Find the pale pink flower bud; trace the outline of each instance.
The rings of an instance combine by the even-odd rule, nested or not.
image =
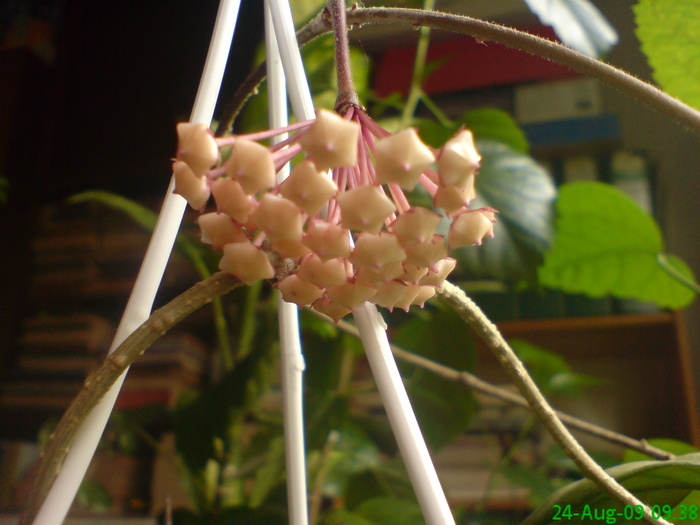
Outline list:
[[[353,283],[347,282],[343,284],[330,287],[327,290],[327,296],[335,303],[340,306],[353,310],[373,297],[377,292],[377,288],[370,284],[357,281]]]
[[[310,249],[304,245],[301,241],[285,239],[275,241],[271,242],[271,248],[285,258],[296,259],[311,252]]]
[[[407,283],[414,284],[418,284],[419,282],[429,271],[427,267],[418,266],[409,264],[403,264],[403,270],[402,274],[397,277]]]
[[[293,169],[289,177],[280,185],[279,190],[283,196],[296,204],[310,216],[312,217],[322,210],[329,200],[338,190],[337,186],[333,180],[326,176],[324,172],[319,172],[310,160],[304,160]]]
[[[396,236],[404,247],[405,246],[424,242],[431,239],[441,219],[441,215],[426,208],[420,207],[414,207],[404,213],[400,214],[398,218],[390,225],[390,229]]]
[[[354,188],[338,195],[337,200],[341,214],[341,223],[344,228],[364,231],[371,233],[377,233],[384,222],[396,209],[393,203],[378,186],[367,185]]]
[[[230,243],[240,243],[247,242],[248,238],[244,229],[233,221],[230,217],[224,214],[212,213],[208,213],[199,216],[197,220],[202,232],[201,240],[205,243],[213,245],[213,247],[218,248]]]
[[[409,191],[413,190],[421,173],[431,165],[435,160],[433,153],[420,139],[415,129],[409,128],[398,133],[381,139],[376,143],[374,152],[376,164],[376,172],[378,183],[396,183],[402,188]]]
[[[358,123],[348,120],[333,112],[321,109],[317,113],[316,119],[306,132],[299,138],[299,142],[304,150],[308,153],[317,168],[322,171],[338,167],[351,167],[357,164],[358,141],[361,129]]]
[[[447,256],[447,249],[444,243],[444,235],[434,234],[430,240],[419,244],[415,244],[405,247],[406,256],[405,263],[425,267],[429,267]]]
[[[477,245],[481,245],[481,240],[486,236],[493,236],[493,222],[495,222],[494,215],[491,211],[471,210],[461,214],[452,222],[448,237],[448,242],[450,249],[454,249],[465,246]]]
[[[431,286],[419,286],[420,289],[417,294],[413,299],[411,303],[413,305],[417,305],[422,308],[423,308],[426,301],[431,298],[435,295],[435,287]]]
[[[284,300],[287,302],[296,304],[301,307],[309,305],[318,299],[324,294],[323,290],[308,282],[302,280],[296,275],[291,275],[278,282],[277,287],[281,293]]]
[[[400,300],[406,291],[407,285],[402,282],[394,280],[378,286],[377,288],[377,292],[370,300],[370,302],[393,311],[393,309]]]
[[[247,242],[242,243],[232,243],[224,245],[223,250],[223,256],[220,262],[219,267],[221,270],[233,275],[247,285],[250,285],[262,279],[271,279],[275,274],[274,268],[272,267],[266,254],[259,248]]]
[[[344,259],[333,259],[326,261],[322,261],[319,257],[314,254],[309,254],[301,259],[297,274],[300,278],[321,288],[326,288],[330,286],[339,285],[347,282],[347,274]]]
[[[304,244],[323,260],[328,260],[333,258],[349,256],[351,252],[350,239],[350,232],[342,228],[340,225],[328,223],[320,220],[311,220],[308,225],[307,230],[302,241]]]
[[[311,307],[318,312],[330,317],[336,324],[345,316],[352,311],[348,308],[344,307],[337,304],[326,295],[324,295],[313,303]]]
[[[463,188],[467,185],[478,167],[481,158],[475,147],[472,133],[467,130],[463,130],[445,144],[441,150],[438,161],[438,169],[442,185],[447,186],[451,185]]]
[[[266,234],[270,241],[287,240],[301,241],[302,235],[302,220],[301,213],[297,205],[283,197],[266,193],[260,200],[257,208],[251,217],[256,223]]]
[[[448,214],[452,214],[460,210],[469,204],[469,203],[475,196],[473,187],[469,188],[461,188],[454,186],[439,186],[434,197],[434,206],[442,209]]]
[[[445,279],[453,271],[456,266],[456,260],[452,258],[446,257],[436,262],[433,266],[433,270],[420,279],[419,284],[441,288]]]
[[[175,186],[174,193],[178,194],[185,198],[190,206],[197,211],[203,210],[210,196],[210,189],[206,177],[197,177],[187,163],[183,161],[177,161],[173,163],[172,168],[175,179]]]
[[[355,248],[352,250],[351,260],[354,265],[361,266],[366,266],[375,269],[380,269],[388,264],[402,261],[406,258],[406,254],[395,235],[385,232],[380,232],[379,234],[363,233],[357,237]]]
[[[243,224],[247,222],[250,216],[257,206],[257,201],[251,196],[246,195],[241,186],[237,181],[231,178],[220,178],[211,183],[211,191],[217,205],[218,211],[225,213],[238,222]]]
[[[218,147],[211,132],[206,125],[202,124],[188,123],[178,123],[177,127],[178,143],[176,156],[178,160],[186,162],[197,177],[201,176],[220,159]]]
[[[250,140],[239,138],[233,143],[231,155],[225,165],[226,171],[229,175],[238,181],[246,194],[250,195],[273,187],[276,181],[276,172],[273,157],[269,150],[262,145]]]
[[[395,262],[384,265],[382,268],[378,269],[366,266],[360,266],[355,273],[355,279],[374,284],[381,284],[389,282],[399,277],[404,272],[402,262]]]

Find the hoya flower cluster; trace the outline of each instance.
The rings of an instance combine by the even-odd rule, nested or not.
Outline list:
[[[204,210],[211,194],[218,210],[198,216],[203,241],[224,252],[219,267],[248,283],[275,277],[270,251],[296,262],[296,270],[276,283],[286,301],[313,308],[338,320],[366,301],[391,309],[422,305],[455,267],[455,260],[448,256],[448,249],[481,243],[483,236],[493,236],[494,209],[467,210],[474,195],[474,180],[480,160],[470,132],[463,129],[436,152],[424,144],[413,128],[391,135],[358,109],[351,107],[344,117],[325,110],[319,111],[316,119],[269,132],[215,139],[204,125],[187,123],[178,124],[178,152],[173,168],[177,190],[196,210]],[[434,208],[441,208],[452,222],[447,239],[435,232],[443,216],[432,210],[410,204],[404,192],[411,192],[420,184],[433,198]],[[304,158],[280,184],[275,175],[283,165],[302,152]],[[292,130],[297,133],[270,148],[257,141]],[[232,146],[229,158],[220,166],[220,147]]]

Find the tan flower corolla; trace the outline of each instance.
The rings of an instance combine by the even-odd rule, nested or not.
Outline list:
[[[322,261],[319,257],[314,254],[309,254],[301,259],[297,274],[300,278],[321,288],[326,288],[330,286],[339,285],[347,282],[347,274],[344,259],[333,259],[326,261]]]
[[[441,220],[441,215],[435,212],[422,207],[414,207],[403,213],[390,225],[390,229],[396,236],[403,246],[425,242],[431,238]]]
[[[379,234],[363,233],[358,236],[355,247],[352,252],[351,259],[352,263],[357,266],[364,266],[378,270],[389,264],[402,261],[406,258],[406,254],[395,235],[385,232],[380,232]]]
[[[247,222],[250,216],[257,206],[257,201],[252,196],[246,195],[238,181],[228,178],[219,178],[211,183],[211,192],[217,205],[218,211],[223,212],[238,222],[243,224]]]
[[[474,198],[475,194],[473,188],[461,188],[454,186],[439,186],[434,197],[434,206],[442,209],[448,214],[453,214],[463,209]]]
[[[354,282],[347,282],[343,284],[329,287],[326,293],[329,298],[336,304],[342,307],[352,310],[363,304],[374,296],[377,292],[377,288],[370,284],[358,281]]]
[[[323,290],[308,282],[301,279],[296,275],[293,274],[285,278],[278,283],[277,287],[280,291],[284,300],[288,302],[296,304],[301,307],[309,305],[318,299],[324,294]]]
[[[428,269],[429,268],[410,264],[403,264],[403,272],[397,277],[408,283],[414,284],[418,284],[421,279],[428,273]]]
[[[420,175],[426,169],[436,160],[431,151],[420,139],[414,128],[410,128],[377,141],[374,152],[376,164],[376,172],[378,183],[395,183],[405,190],[412,191],[417,183]]]
[[[337,186],[333,180],[326,176],[324,172],[319,172],[311,161],[307,159],[303,161],[293,169],[289,177],[280,185],[279,190],[283,196],[296,204],[310,216],[312,217],[322,210],[329,200],[338,190]]]
[[[441,288],[445,279],[453,271],[456,266],[456,260],[452,258],[446,257],[436,262],[433,266],[433,271],[431,271],[421,278],[418,284]]]
[[[307,230],[302,240],[304,244],[323,260],[327,260],[339,257],[345,257],[349,256],[351,252],[350,239],[350,232],[339,225],[330,223],[320,220],[313,220],[308,223]]]
[[[173,163],[172,168],[175,179],[175,184],[174,193],[181,195],[193,209],[200,211],[205,207],[211,193],[206,177],[197,177],[187,163],[183,161],[177,161]]]
[[[447,256],[447,249],[444,243],[444,236],[435,233],[430,240],[419,244],[415,244],[405,247],[406,256],[405,263],[426,267],[430,267],[438,261]]]
[[[397,262],[386,264],[379,269],[374,268],[367,266],[360,266],[355,273],[355,279],[374,284],[381,284],[389,282],[401,276],[404,270],[402,263],[397,261]]]
[[[247,242],[248,238],[244,229],[233,221],[230,217],[224,214],[212,213],[208,213],[199,216],[197,220],[199,226],[202,232],[201,240],[205,243],[213,245],[213,247],[218,248],[230,243],[240,243]]]
[[[448,242],[450,249],[455,249],[461,247],[475,245],[480,245],[484,236],[493,236],[493,222],[495,222],[493,211],[472,210],[462,214],[454,220],[450,228],[448,238]]]
[[[276,172],[273,158],[268,148],[258,143],[240,137],[233,144],[231,155],[225,165],[226,172],[232,177],[238,181],[246,194],[251,195],[259,191],[272,188],[276,181]]]
[[[260,280],[274,278],[275,272],[266,254],[259,248],[247,242],[243,243],[230,243],[223,246],[223,256],[220,262],[219,267],[221,270],[233,275],[247,285],[250,285]]]
[[[324,295],[313,303],[311,307],[318,312],[330,317],[336,324],[345,316],[352,311],[348,308],[344,307],[337,304],[326,295]]]
[[[270,241],[289,240],[301,241],[302,235],[302,220],[301,213],[297,205],[281,196],[277,196],[267,193],[260,199],[258,207],[252,215],[252,218],[255,222],[266,234]]]
[[[367,185],[357,187],[338,195],[337,199],[340,210],[342,226],[347,229],[352,229],[372,233],[377,233],[384,222],[396,209],[393,203],[378,186]]]
[[[351,167],[357,165],[358,142],[360,135],[360,125],[353,121],[345,119],[333,112],[321,109],[317,112],[316,119],[307,132],[299,138],[299,142],[304,150],[308,153],[317,168],[322,171],[339,167]]]
[[[178,160],[186,162],[192,170],[196,176],[200,177],[214,165],[220,158],[218,147],[211,132],[205,124],[198,124],[186,122],[177,124],[178,143],[176,156]]]
[[[424,307],[424,303],[435,295],[435,288],[432,286],[420,286],[418,292],[411,302],[412,305],[417,305],[422,308]]]
[[[451,185],[463,188],[467,185],[478,167],[481,158],[477,151],[474,143],[473,134],[467,130],[463,130],[448,141],[443,147],[440,152],[438,162],[438,169],[441,182],[443,186]]]

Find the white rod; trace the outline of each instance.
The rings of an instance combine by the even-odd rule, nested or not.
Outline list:
[[[354,317],[376,382],[393,431],[425,519],[428,525],[447,525],[455,523],[450,509],[430,457],[390,348],[383,320],[374,305],[367,303],[354,311]]]
[[[286,471],[287,475],[288,517],[290,525],[308,525],[308,503],[303,416],[303,372],[305,368],[304,358],[302,353],[297,306],[284,301],[278,291],[278,313],[280,337]],[[288,124],[287,93],[285,86],[285,77],[271,16],[269,2],[265,1],[265,19],[268,91],[269,123],[272,128],[284,127]],[[290,173],[289,163],[278,172],[278,181],[284,180]],[[273,138],[273,144],[287,139],[287,134]]]
[[[117,348],[129,335],[148,318],[177,234],[186,203],[183,198],[173,193],[174,181],[172,176],[159,217],[129,299],[109,352]],[[34,525],[59,525],[65,518],[70,508],[104,430],[125,377],[125,372],[86,419],[78,432],[55,481],[37,514]],[[212,118],[232,40],[241,0],[221,0],[204,69],[191,115],[191,122],[210,124]]]

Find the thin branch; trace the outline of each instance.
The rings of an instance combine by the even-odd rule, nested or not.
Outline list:
[[[368,8],[352,7],[347,12],[347,23],[353,28],[366,24],[391,23],[415,27],[428,27],[472,36],[480,40],[495,42],[549,59],[608,84],[683,123],[696,133],[700,134],[700,113],[652,85],[641,80],[628,73],[555,42],[514,29],[468,17],[439,12],[397,8]],[[264,64],[253,71],[236,92],[228,104],[221,118],[217,135],[229,129],[243,105],[264,78]],[[331,24],[321,13],[297,33],[298,41],[301,46],[331,30]]]
[[[346,16],[345,0],[329,0],[326,8],[330,11],[334,37],[334,44],[337,80],[338,92],[335,105],[335,110],[341,114],[345,113],[349,106],[354,106],[359,107],[360,103],[356,91],[352,76]]]
[[[486,344],[496,357],[554,439],[574,462],[584,475],[610,496],[626,505],[642,505],[644,509],[644,519],[649,523],[670,525],[667,520],[653,518],[651,509],[624,488],[590,457],[565,427],[539,390],[521,362],[492,322],[486,317],[478,306],[458,287],[446,281],[441,289],[437,289],[437,295],[457,312]]]
[[[220,271],[208,279],[198,283],[163,307],[156,311],[117,348],[105,360],[102,365],[87,378],[83,387],[63,416],[49,438],[42,455],[41,463],[21,523],[31,523],[59,472],[75,436],[85,419],[114,383],[138,356],[142,354],[147,348],[183,319],[217,297],[225,294],[242,284],[237,278]]]

